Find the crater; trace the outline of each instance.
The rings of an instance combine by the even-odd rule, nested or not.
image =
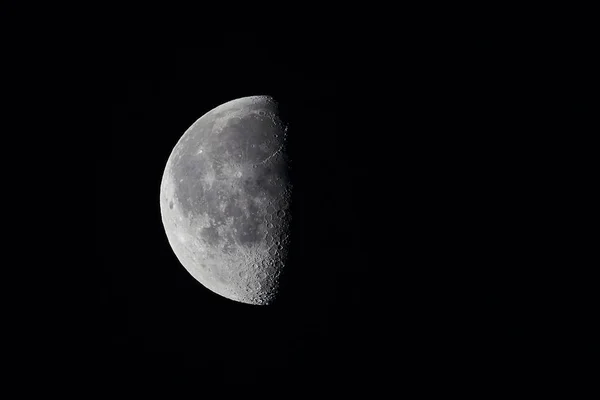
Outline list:
[[[248,283],[248,287],[252,290],[256,291],[261,289],[261,285],[257,280],[253,280]]]
[[[288,202],[284,199],[280,199],[278,202],[278,207],[281,209],[286,209],[288,205]]]

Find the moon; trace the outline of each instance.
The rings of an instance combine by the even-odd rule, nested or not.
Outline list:
[[[188,128],[173,148],[165,167],[160,186],[160,207],[161,217],[168,241],[177,258],[186,270],[206,288],[225,298],[247,304],[264,305],[272,303],[279,293],[281,276],[289,254],[292,186],[289,173],[290,161],[287,152],[287,125],[280,116],[279,104],[273,97],[264,95],[239,98],[220,105],[203,115]]]

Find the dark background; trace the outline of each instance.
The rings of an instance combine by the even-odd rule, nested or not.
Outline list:
[[[586,116],[592,115],[591,30],[583,9],[570,14],[553,7],[474,9],[428,7],[421,13],[361,9],[356,17],[341,12],[325,20],[326,34],[302,17],[301,29],[265,27],[262,33],[232,32],[231,21],[220,21],[217,30],[184,23],[196,48],[164,47],[134,24],[141,21],[167,32],[165,19],[120,16],[137,37],[127,39],[109,19],[100,18],[96,26],[88,16],[59,11],[65,21],[29,9],[7,34],[5,89],[9,105],[23,106],[23,113],[5,112],[19,122],[6,135],[25,140],[24,146],[5,145],[7,156],[15,154],[5,174],[33,191],[31,196],[18,195],[6,214],[17,218],[25,232],[6,246],[25,242],[24,258],[7,261],[3,272],[23,271],[26,280],[5,279],[5,287],[17,290],[5,307],[20,316],[18,323],[5,322],[5,330],[23,341],[6,341],[6,348],[14,351],[26,377],[18,389],[48,387],[40,382],[45,375],[65,387],[74,387],[81,375],[95,379],[88,391],[127,382],[150,388],[161,381],[189,382],[200,395],[207,382],[221,391],[236,383],[254,383],[264,389],[265,377],[309,385],[327,380],[346,388],[374,377],[369,393],[386,382],[402,391],[412,384],[419,390],[480,387],[489,392],[529,383],[532,390],[555,387],[570,372],[584,378],[591,374],[580,360],[561,360],[561,355],[594,356],[598,341],[585,341],[595,310],[586,313],[596,291],[586,270],[594,271],[586,251],[593,248],[593,195],[595,148]],[[195,282],[176,261],[161,227],[158,203],[160,177],[170,151],[181,134],[206,111],[235,97],[265,93],[280,98],[293,122],[298,185],[295,255],[285,296],[273,307],[250,307],[218,297]],[[43,311],[44,320],[20,308],[35,282],[49,290],[32,302],[32,311]],[[95,204],[95,245],[89,243],[89,202]],[[88,198],[83,189],[96,169],[95,189]],[[55,223],[38,223],[40,214],[55,216]],[[38,346],[52,350],[51,357],[31,350]],[[56,255],[39,247],[50,239]],[[35,221],[23,224],[23,208]],[[51,303],[57,296],[66,299],[59,307]],[[32,207],[11,207],[29,199]],[[567,384],[569,394],[581,384]],[[40,35],[19,33],[36,28]],[[41,159],[40,167],[23,168]],[[64,132],[72,124],[74,135]]]
[[[110,56],[107,88],[111,130],[97,145],[97,257],[104,284],[98,327],[100,339],[88,347],[109,379],[122,380],[175,377],[180,382],[210,381],[252,383],[267,375],[280,381],[344,382],[365,380],[415,382],[490,382],[488,388],[508,382],[527,382],[556,362],[548,332],[559,331],[553,316],[569,312],[556,298],[555,265],[566,262],[562,247],[551,244],[557,224],[552,218],[553,183],[562,177],[553,147],[560,136],[549,134],[559,127],[558,114],[550,112],[556,89],[546,84],[551,77],[527,42],[491,36],[472,37],[468,31],[463,38],[421,33],[415,39],[383,45],[358,40],[345,47],[325,42],[305,47],[301,42],[277,46],[254,37],[229,36],[202,49],[140,51],[133,48]],[[292,259],[281,299],[271,307],[256,307],[231,302],[205,289],[188,274],[172,253],[160,222],[158,195],[161,176],[171,150],[184,131],[206,111],[233,98],[266,93],[277,97],[290,124],[295,185]]]
[[[98,329],[100,339],[91,346],[91,364],[104,365],[107,379],[121,381],[174,378],[180,381],[254,382],[266,376],[282,379],[299,374],[311,380],[345,376],[357,367],[358,352],[365,352],[359,333],[366,328],[361,321],[360,281],[369,255],[362,239],[373,234],[365,230],[361,200],[369,193],[367,157],[360,155],[365,149],[340,127],[341,83],[323,51],[323,57],[301,58],[302,52],[278,53],[247,36],[224,40],[202,48],[147,51],[125,50],[104,61],[111,72],[104,75],[110,113],[110,132],[95,144],[97,153],[96,218],[96,254],[104,287]],[[243,305],[216,295],[196,281],[177,260],[167,240],[160,217],[159,188],[164,167],[174,145],[189,126],[210,109],[235,98],[261,94],[273,95],[280,103],[283,117],[288,121],[295,190],[293,201],[293,244],[290,263],[279,302],[268,307]]]

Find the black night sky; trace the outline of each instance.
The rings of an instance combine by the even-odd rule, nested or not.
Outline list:
[[[299,44],[267,45],[256,38],[231,36],[201,47],[152,50],[127,49],[107,55],[106,103],[111,130],[96,143],[96,257],[103,287],[97,339],[87,350],[90,364],[101,366],[101,376],[116,382],[140,382],[172,376],[178,382],[254,383],[266,376],[284,383],[299,378],[311,382],[347,382],[371,375],[383,380],[426,378],[430,376],[525,376],[540,347],[530,328],[535,325],[537,300],[528,291],[536,277],[521,254],[530,246],[520,196],[530,190],[517,160],[528,151],[513,152],[509,163],[503,156],[517,142],[523,150],[528,145],[519,135],[507,136],[521,115],[507,106],[510,78],[488,66],[499,65],[493,54],[476,58],[479,68],[466,73],[474,83],[467,85],[458,61],[454,70],[449,60],[461,60],[455,52],[429,54],[419,48],[382,52],[384,60],[375,58],[377,51],[354,53],[350,45],[342,63],[333,44],[308,49]],[[269,307],[251,306],[227,300],[202,287],[179,263],[169,245],[160,219],[159,187],[164,167],[172,148],[185,130],[205,112],[231,99],[260,94],[276,97],[290,126],[289,134],[294,171],[293,236],[291,260],[279,301]],[[401,55],[399,64],[386,62]]]

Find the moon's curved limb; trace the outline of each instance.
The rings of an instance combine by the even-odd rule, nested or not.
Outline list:
[[[286,152],[287,128],[279,118],[277,101],[268,96],[251,96],[224,103],[199,118],[183,135],[174,148],[167,162],[161,183],[160,205],[163,224],[170,244],[179,260],[189,273],[207,288],[227,298],[249,304],[267,304],[273,301],[278,292],[279,278],[287,257],[289,245],[290,203],[292,187],[289,180]]]

